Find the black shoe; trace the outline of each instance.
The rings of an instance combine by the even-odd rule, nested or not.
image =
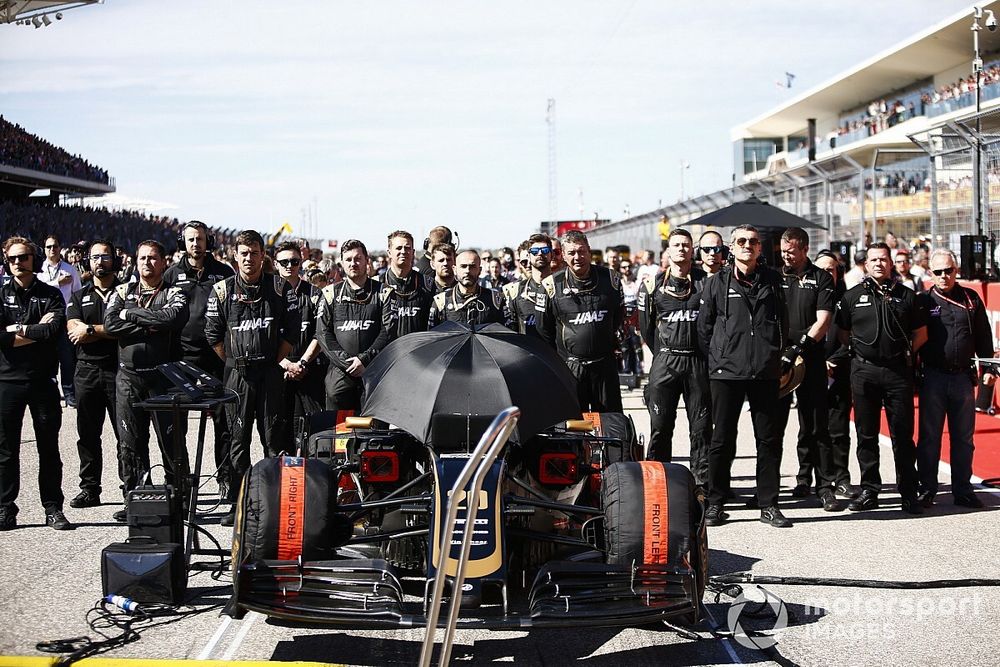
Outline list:
[[[911,515],[922,515],[924,512],[920,502],[916,496],[912,497],[902,498],[901,507],[902,511]]]
[[[810,486],[807,484],[798,483],[792,490],[791,495],[796,498],[805,498],[809,496],[810,492]]]
[[[823,510],[827,512],[836,512],[840,511],[844,508],[836,497],[833,491],[825,488],[819,495]]]
[[[17,509],[13,507],[0,507],[0,531],[7,531],[15,529],[17,525]]]
[[[116,522],[123,523],[127,522],[128,515],[127,512],[127,508],[124,508],[113,513],[112,517]]]
[[[792,522],[783,515],[777,505],[761,508],[760,521],[777,528],[783,528],[792,527]]]
[[[875,509],[879,507],[878,493],[870,489],[863,489],[859,495],[849,504],[848,509],[855,512],[860,511],[866,511]]]
[[[728,517],[728,515],[723,511],[723,507],[720,505],[709,505],[705,514],[705,522],[706,526],[719,526],[723,524]]]
[[[841,483],[836,485],[834,491],[836,495],[846,499],[854,499],[859,495],[860,491],[857,487],[849,483]]]
[[[65,516],[62,510],[58,509],[54,509],[52,510],[47,510],[45,518],[46,525],[56,530],[69,530],[73,528],[73,526]]]
[[[83,490],[75,497],[70,502],[70,507],[75,509],[101,506],[100,494],[87,490]]]
[[[220,520],[220,526],[230,527],[234,525],[235,520],[236,510],[234,509],[228,513],[223,516]]]
[[[918,501],[921,507],[926,508],[930,508],[934,505],[934,501],[936,496],[936,492],[927,491],[919,495]]]
[[[971,492],[967,494],[954,495],[953,499],[954,505],[976,509],[980,509],[984,507],[983,503],[975,493]]]

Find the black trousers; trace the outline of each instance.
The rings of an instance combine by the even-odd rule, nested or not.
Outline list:
[[[229,482],[231,469],[230,459],[231,453],[231,436],[228,417],[224,408],[220,407],[211,416],[214,433],[214,456],[217,473],[217,480]],[[219,380],[225,383],[225,364],[219,357],[213,349],[209,348],[197,354],[185,353],[182,360],[195,366]],[[184,419],[181,423],[182,437],[186,440],[188,428],[188,420]]]
[[[850,438],[850,414],[853,406],[851,387],[851,360],[845,359],[839,362],[833,373],[832,381],[827,390],[828,420],[831,450],[831,458],[833,481],[835,485],[851,483],[849,468]]]
[[[326,391],[325,402],[325,410],[359,410],[362,404],[363,392],[363,382],[358,378],[354,378],[341,369],[331,364],[325,380],[325,387]]]
[[[287,434],[282,407],[284,390],[283,370],[275,363],[255,368],[245,374],[231,365],[227,368],[226,387],[235,391],[239,398],[238,402],[225,404],[232,440],[231,455],[232,483],[229,489],[230,500],[236,500],[245,473],[250,467],[250,447],[255,423],[266,456],[275,456],[283,452],[294,453],[294,443],[286,440]]]
[[[683,396],[688,420],[690,447],[690,468],[698,484],[706,485],[708,481],[708,454],[712,431],[711,397],[707,364],[704,359],[694,356],[680,356],[661,351],[654,356],[645,392],[645,396],[650,419],[650,438],[647,458],[658,461],[671,463],[673,450],[672,443],[679,399]]]
[[[62,479],[62,465],[57,437],[61,426],[61,409],[59,392],[54,378],[24,382],[10,382],[0,381],[0,507],[16,508],[15,502],[20,490],[20,452],[22,428],[25,410],[30,410],[39,459],[38,481],[41,503],[46,510],[62,509],[64,498],[61,487]]]
[[[63,398],[70,400],[74,400],[74,386],[76,355],[76,351],[75,347],[68,338],[68,334],[66,330],[62,330],[59,334],[57,340],[57,351],[59,362],[59,375]]]
[[[799,468],[796,478],[797,484],[811,486],[814,473],[816,480],[816,491],[833,488],[835,481],[832,446],[828,428],[827,379],[825,360],[821,354],[810,355],[805,361],[806,371],[802,384],[795,391],[799,428],[796,446]],[[791,407],[792,393],[780,399],[776,419],[777,429],[783,440]]]
[[[915,498],[917,494],[916,450],[913,438],[914,428],[914,383],[912,370],[904,365],[892,367],[881,367],[855,361],[852,368],[851,382],[855,408],[855,420],[858,440],[857,451],[858,460],[861,470],[861,486],[879,493],[881,489],[879,438],[882,409],[884,406],[889,427],[896,470],[898,490],[903,498]]]
[[[623,408],[618,371],[618,364],[616,359],[613,355],[603,359],[589,363],[584,363],[570,359],[566,363],[577,381],[577,391],[581,412],[622,412]]]
[[[307,416],[325,409],[326,393],[325,380],[327,366],[318,366],[314,364],[309,366],[306,377],[300,381],[286,381],[284,395],[284,407],[286,423],[286,430],[291,432],[289,436],[296,443],[300,442],[304,435],[303,422]]]
[[[164,381],[156,370],[136,372],[125,368],[119,368],[116,378],[116,417],[118,421],[118,452],[119,474],[124,495],[137,487],[150,468],[149,442],[151,425],[156,432],[157,442],[164,462],[165,478],[168,483],[174,484],[188,474],[189,466],[186,451],[173,454],[173,417],[169,411],[148,411],[134,405],[165,391]]]
[[[74,386],[77,405],[77,421],[78,438],[77,447],[80,460],[80,489],[99,495],[102,490],[103,450],[102,439],[106,413],[109,418],[117,439],[118,425],[116,417],[116,392],[117,368],[104,368],[85,360],[77,360],[74,378]]]
[[[778,380],[720,380],[712,379],[710,383],[712,400],[714,425],[709,453],[709,504],[722,505],[731,489],[731,467],[736,455],[737,427],[744,400],[748,398],[756,443],[756,479],[758,505],[763,508],[776,505],[780,483],[781,435],[777,428],[775,417],[778,407]]]

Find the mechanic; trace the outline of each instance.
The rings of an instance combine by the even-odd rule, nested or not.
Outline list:
[[[166,284],[183,290],[187,296],[189,317],[180,335],[183,361],[191,364],[220,381],[224,381],[225,366],[206,339],[205,315],[209,298],[214,284],[234,275],[234,270],[229,266],[215,259],[211,254],[216,245],[215,238],[203,222],[194,220],[183,224],[177,239],[178,247],[184,251],[179,261],[165,270],[164,279]],[[230,451],[231,435],[225,409],[221,407],[212,413],[214,436],[214,456],[221,496],[225,497],[231,481]],[[181,432],[186,439],[188,420],[183,419],[181,423]]]
[[[283,401],[284,377],[299,380],[305,373],[303,366],[289,359],[300,334],[300,319],[297,294],[288,283],[263,274],[265,242],[255,230],[243,230],[235,238],[238,274],[215,283],[206,308],[206,339],[225,364],[225,387],[238,395],[239,402],[225,404],[231,435],[232,483],[228,490],[229,500],[235,501],[244,476],[250,465],[250,447],[254,422],[266,456],[275,456],[284,451],[292,451],[293,443],[283,440],[290,433],[284,421]],[[234,506],[219,522],[225,526],[233,525],[236,510]]]
[[[781,275],[759,262],[760,240],[757,229],[747,224],[733,229],[731,247],[734,263],[725,267],[713,278],[706,281],[697,322],[700,345],[707,350],[714,425],[709,453],[709,488],[706,525],[721,525],[727,517],[723,511],[724,502],[731,492],[731,469],[736,453],[737,426],[744,401],[748,399],[756,443],[756,481],[760,521],[779,528],[793,525],[778,508],[779,474],[782,451],[781,436],[776,420],[782,344],[787,338],[788,327]]]
[[[482,287],[479,282],[481,267],[481,259],[475,251],[465,250],[458,254],[455,267],[456,283],[452,288],[435,295],[430,310],[428,327],[432,328],[446,321],[461,322],[470,326],[491,323],[509,324],[504,308],[503,297],[499,291]]]
[[[704,232],[700,237],[698,243],[702,269],[710,276],[718,273],[723,267],[728,259],[729,254],[728,249],[723,242],[722,236],[717,232],[709,230]]]
[[[413,269],[414,253],[413,237],[408,231],[397,230],[389,234],[387,241],[389,264],[387,270],[381,278],[381,301],[388,312],[383,315],[383,321],[389,322],[389,341],[410,333],[426,330],[433,294],[426,284],[423,275]]]
[[[503,291],[506,312],[508,318],[516,330],[523,334],[538,336],[538,331],[535,325],[535,306],[539,295],[543,290],[542,283],[551,273],[552,240],[546,234],[532,234],[522,245],[526,245],[524,252],[526,256],[523,260],[527,263],[528,275],[525,279],[505,285]],[[518,247],[519,257],[522,249]]]
[[[30,409],[38,457],[38,484],[46,525],[59,531],[73,528],[63,513],[62,468],[58,439],[61,422],[60,398],[55,379],[58,366],[57,339],[64,330],[65,303],[60,290],[37,279],[34,272],[38,261],[38,249],[25,237],[12,236],[3,243],[4,265],[11,279],[0,287],[0,426],[0,532],[16,528],[18,509],[16,502],[20,487],[20,456],[23,418],[26,409]]]
[[[698,485],[705,486],[708,482],[708,452],[712,429],[711,406],[707,360],[698,345],[697,322],[702,292],[707,275],[693,266],[693,239],[687,230],[676,228],[670,231],[665,252],[671,259],[667,271],[657,276],[646,274],[638,293],[639,326],[643,340],[653,354],[645,396],[650,418],[650,436],[647,459],[665,462],[672,461],[672,441],[679,399],[683,396],[688,418],[690,446],[690,468]]]
[[[456,284],[454,272],[456,250],[453,245],[446,243],[439,243],[433,247],[431,252],[433,275],[429,277],[425,276],[425,287],[434,295],[446,291]]]
[[[951,491],[954,504],[971,508],[982,508],[983,504],[973,491],[971,480],[974,448],[973,439],[975,427],[975,389],[978,379],[973,366],[972,357],[988,358],[994,355],[990,322],[982,299],[975,291],[957,284],[958,263],[954,254],[948,249],[935,249],[931,255],[930,264],[934,285],[929,292],[918,295],[919,306],[928,313],[927,341],[919,353],[922,370],[917,458],[922,507],[932,507],[937,491],[942,433],[946,414],[950,439],[950,455]],[[982,381],[987,386],[992,386],[995,380],[995,365],[982,365]]]
[[[116,276],[117,254],[114,244],[106,240],[99,240],[92,243],[84,260],[93,279],[72,295],[66,312],[68,337],[76,347],[76,364],[74,382],[77,410],[78,450],[80,461],[80,493],[69,502],[72,508],[94,507],[101,504],[103,458],[102,437],[106,412],[117,439],[118,423],[116,416],[116,380],[118,365],[118,344],[105,330],[104,317],[109,299],[120,282]]]
[[[63,260],[60,253],[61,243],[57,237],[50,234],[44,240],[45,259],[35,270],[41,281],[60,290],[63,296],[64,303],[68,304],[72,293],[80,289],[82,285],[79,273],[73,265]],[[58,332],[57,348],[59,359],[60,384],[67,407],[75,407],[74,383],[75,351],[64,330]]]
[[[300,271],[302,263],[301,249],[298,243],[293,241],[284,241],[276,246],[274,253],[274,262],[277,272],[274,278],[276,291],[282,289],[282,280],[289,285],[297,298],[300,326],[295,335],[295,343],[287,359],[301,366],[302,372],[296,379],[285,373],[283,420],[286,430],[285,438],[294,437],[296,442],[300,442],[307,435],[304,431],[304,420],[308,415],[322,411],[325,406],[325,379],[329,365],[315,336],[321,291],[302,278]]]
[[[536,327],[542,338],[557,349],[578,382],[577,393],[582,412],[622,412],[622,402],[616,355],[618,345],[617,333],[624,321],[624,299],[619,276],[605,267],[592,265],[590,244],[586,234],[572,229],[560,240],[567,268],[545,278],[536,303]]]
[[[166,382],[157,369],[160,364],[181,359],[180,334],[188,317],[187,295],[180,288],[168,286],[162,278],[167,263],[165,250],[159,242],[147,239],[138,245],[136,260],[139,282],[118,285],[112,292],[104,317],[105,333],[118,339],[118,370],[116,378],[116,418],[118,422],[118,462],[124,497],[138,485],[150,467],[149,450],[149,426],[152,417],[164,463],[167,482],[179,481],[189,472],[186,451],[178,459],[181,469],[174,469],[172,416],[166,411],[148,412],[134,404],[166,391]],[[124,522],[127,518],[127,507],[113,513],[114,520]]]
[[[331,361],[326,380],[326,409],[335,411],[360,409],[363,391],[361,377],[365,369],[389,341],[391,323],[388,308],[384,308],[381,298],[379,284],[367,276],[369,261],[366,246],[360,240],[351,239],[342,246],[341,263],[346,278],[341,282],[323,289],[320,305],[316,336],[323,351]]]
[[[828,383],[826,394],[828,410],[828,424],[831,453],[831,472],[833,476],[835,494],[841,498],[854,499],[861,491],[851,483],[849,467],[850,445],[850,418],[853,405],[850,383],[851,360],[848,347],[840,342],[839,331],[835,318],[831,318],[824,345]],[[817,255],[815,265],[830,275],[834,285],[834,304],[838,304],[846,289],[843,278],[844,268],[832,251],[823,249]]]
[[[828,273],[815,266],[808,258],[809,236],[799,227],[790,227],[783,232],[780,241],[784,292],[788,313],[788,336],[782,356],[782,375],[790,372],[800,357],[803,361],[805,372],[802,382],[795,391],[799,428],[797,440],[798,471],[792,497],[803,498],[809,496],[813,473],[816,479],[816,493],[825,511],[834,512],[843,509],[835,495],[831,444],[828,427],[828,408],[826,400],[827,376],[825,351],[823,345],[832,317],[835,304],[833,282]],[[780,400],[776,417],[778,433],[784,436],[793,397],[790,392]]]
[[[452,260],[454,260],[454,251],[455,245],[453,239],[453,234],[451,230],[444,226],[437,226],[431,229],[424,241],[423,246],[424,253],[416,262],[415,269],[429,280],[433,280],[437,272],[434,266],[434,254],[437,247],[441,244],[449,244],[452,248]]]
[[[857,285],[847,291],[838,305],[836,317],[842,343],[850,343],[853,356],[851,378],[862,491],[849,505],[850,511],[864,511],[878,508],[881,488],[879,435],[883,406],[889,424],[897,478],[903,511],[909,514],[922,514],[917,495],[916,454],[913,440],[914,420],[914,390],[913,357],[927,339],[926,310],[916,301],[916,294],[891,277],[892,265],[889,246],[882,242],[875,242],[866,251],[867,276]]]

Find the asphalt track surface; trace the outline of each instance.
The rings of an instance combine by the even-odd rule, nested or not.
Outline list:
[[[767,586],[785,605],[788,626],[772,634],[777,643],[765,651],[744,647],[750,641],[712,637],[709,631],[713,624],[725,630],[733,613],[731,598],[704,599],[711,618],[699,627],[700,641],[684,637],[664,627],[513,632],[460,631],[453,653],[455,664],[511,662],[534,664],[654,665],[747,664],[996,664],[1000,658],[996,621],[1000,616],[1000,588],[916,590]],[[783,464],[782,505],[796,526],[783,531],[758,523],[758,511],[744,507],[754,484],[754,443],[747,413],[740,424],[734,482],[738,497],[729,508],[731,522],[709,531],[711,573],[748,572],[765,575],[897,580],[1000,578],[999,493],[983,492],[987,508],[977,511],[951,506],[947,485],[925,517],[911,518],[899,511],[899,498],[890,484],[882,495],[883,508],[866,514],[823,513],[813,499],[793,500],[795,418],[790,419]],[[37,468],[30,422],[24,426],[19,528],[0,535],[0,656],[46,656],[34,648],[39,641],[93,634],[84,616],[101,595],[100,554],[103,547],[126,537],[126,530],[110,518],[119,507],[111,428],[105,430],[106,453],[104,506],[82,510],[68,509],[68,501],[76,492],[75,410],[65,410],[61,441],[68,518],[77,524],[75,531],[58,533],[44,526],[35,483]],[[203,572],[191,575],[189,587],[193,607],[205,612],[143,631],[141,640],[116,649],[104,657],[136,659],[135,665],[154,659],[307,661],[364,665],[413,665],[418,658],[423,630],[386,631],[293,630],[275,625],[255,613],[238,622],[219,616],[217,606],[227,599],[226,581]],[[642,434],[648,433],[648,419],[637,391],[626,393],[625,404]],[[742,629],[771,631],[776,617],[757,618],[738,617]],[[206,527],[226,547],[230,531],[218,526],[219,510],[206,514]],[[882,471],[885,481],[894,480],[890,450],[883,446]],[[215,485],[208,481],[200,508],[210,511]],[[686,438],[677,436],[675,450],[686,463]],[[747,586],[747,599],[763,600],[761,591]],[[678,421],[679,434],[687,429],[682,409]],[[193,453],[196,429],[191,426],[188,443]]]

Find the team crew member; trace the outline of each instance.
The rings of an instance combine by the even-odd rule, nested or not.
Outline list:
[[[363,388],[361,377],[365,369],[389,340],[391,322],[385,319],[389,310],[383,308],[378,283],[367,277],[368,255],[366,247],[361,241],[352,239],[343,244],[341,263],[346,276],[342,282],[325,288],[322,293],[316,336],[323,351],[331,362],[326,381],[326,410],[358,410],[361,406]]]
[[[383,321],[389,321],[389,339],[393,340],[406,334],[426,330],[433,293],[427,287],[422,275],[413,269],[414,251],[412,235],[408,231],[398,230],[390,234],[387,241],[389,265],[382,277],[381,298],[384,308],[388,311],[383,317]]]
[[[692,266],[693,246],[691,234],[682,228],[670,231],[666,252],[671,259],[667,271],[657,276],[646,274],[638,291],[639,327],[644,341],[653,354],[645,398],[650,417],[649,459],[666,462],[672,461],[672,442],[679,398],[683,396],[688,418],[692,472],[698,485],[706,485],[708,481],[708,450],[711,437],[711,403],[707,359],[698,346],[697,321],[706,273]]]
[[[455,285],[456,281],[454,270],[455,266],[455,249],[451,244],[441,243],[434,246],[431,251],[433,272],[432,277],[425,277],[425,286],[434,295],[446,291]]]
[[[110,241],[101,240],[91,244],[86,259],[93,279],[73,294],[67,309],[67,327],[69,339],[77,348],[74,384],[77,407],[78,450],[80,461],[80,493],[69,502],[74,509],[101,505],[100,499],[103,462],[102,436],[106,412],[117,437],[118,425],[116,417],[116,380],[118,365],[118,346],[116,340],[105,332],[104,316],[113,291],[120,283],[115,272],[116,249]]]
[[[163,392],[166,383],[157,369],[160,364],[179,359],[181,353],[179,335],[188,317],[187,296],[180,288],[170,287],[162,280],[166,265],[165,250],[160,243],[150,240],[139,244],[136,261],[140,281],[116,286],[109,300],[104,319],[105,333],[118,340],[118,372],[116,378],[116,418],[118,422],[118,454],[119,470],[125,496],[138,485],[145,473],[150,469],[149,442],[150,413],[133,405]],[[181,462],[182,470],[174,470],[171,465],[172,419],[168,412],[160,411],[151,415],[156,421],[157,438],[169,480],[180,480],[187,472],[186,454]],[[128,511],[124,508],[114,513],[115,521],[126,521]]]
[[[831,471],[834,479],[836,496],[852,499],[860,492],[851,484],[849,466],[850,440],[850,415],[852,408],[850,377],[851,362],[848,347],[840,342],[839,329],[834,317],[827,332],[824,348],[829,383],[826,392],[828,411],[828,424],[831,452]],[[830,250],[821,250],[814,264],[830,275],[834,285],[834,304],[839,303],[845,290],[842,266]]]
[[[264,242],[260,234],[252,230],[244,230],[237,235],[235,243],[238,273],[214,285],[206,308],[206,338],[226,365],[225,386],[239,396],[238,402],[225,404],[232,440],[231,450],[232,484],[229,489],[229,500],[235,500],[242,479],[250,466],[250,447],[254,422],[266,455],[276,455],[292,447],[292,443],[281,441],[287,434],[283,402],[284,377],[298,380],[304,376],[303,367],[288,358],[299,336],[300,324],[297,295],[288,283],[263,274]],[[221,520],[222,525],[232,525],[235,515],[235,508]]]
[[[526,279],[503,286],[505,307],[512,325],[522,334],[537,336],[538,332],[535,323],[536,312],[535,307],[539,295],[543,290],[542,283],[551,273],[550,259],[552,251],[552,243],[550,238],[543,234],[533,234],[527,240],[528,246],[525,250],[529,273]]]
[[[989,321],[983,301],[976,292],[957,284],[957,261],[951,250],[939,249],[931,253],[930,264],[934,285],[930,292],[917,296],[922,308],[928,313],[927,342],[920,350],[923,378],[920,389],[920,418],[917,456],[922,506],[932,506],[938,487],[938,470],[944,421],[947,414],[950,441],[951,488],[954,504],[979,509],[984,505],[974,492],[970,481],[974,448],[976,374],[972,367],[972,357],[993,357],[994,351]],[[983,385],[992,386],[995,379],[994,366],[983,366]]]
[[[73,265],[63,260],[60,253],[61,247],[59,239],[53,235],[48,235],[44,241],[45,259],[40,267],[34,267],[38,276],[44,283],[61,290],[65,304],[69,303],[72,293],[80,289],[82,285],[79,273]],[[68,407],[75,407],[75,399],[73,386],[75,362],[74,349],[64,330],[59,331],[57,345],[60,371],[60,381],[64,399]]]
[[[15,529],[18,510],[16,502],[20,486],[20,454],[22,427],[25,410],[30,408],[38,458],[38,475],[39,493],[47,525],[57,530],[65,530],[73,527],[63,514],[62,467],[58,439],[61,422],[60,400],[55,380],[58,363],[57,338],[64,328],[65,303],[60,290],[37,280],[35,274],[36,248],[28,239],[15,236],[6,240],[3,246],[5,268],[11,279],[0,288],[0,531]]]
[[[927,341],[926,312],[917,302],[915,293],[891,278],[890,248],[884,243],[878,241],[867,249],[866,267],[868,275],[862,282],[847,291],[838,306],[836,315],[842,342],[850,342],[854,357],[851,375],[862,491],[848,506],[851,511],[862,511],[877,508],[881,485],[879,443],[881,412],[884,406],[889,425],[899,490],[902,498],[902,509],[909,514],[922,514],[922,509],[918,502],[913,434],[914,424],[914,402],[913,354]]]
[[[282,281],[289,285],[296,296],[301,326],[296,333],[294,346],[287,358],[301,367],[301,372],[297,378],[285,373],[284,402],[284,421],[286,429],[292,432],[298,443],[304,435],[301,431],[302,417],[324,410],[325,404],[325,379],[329,365],[315,337],[321,291],[302,278],[300,271],[302,262],[301,249],[296,242],[284,241],[275,248],[274,261],[277,273],[274,277],[276,291],[282,289]]]
[[[564,235],[562,242],[563,255],[567,263],[567,268],[542,280],[543,290],[539,293],[536,305],[536,327],[543,338],[557,349],[578,381],[578,398],[582,411],[615,412],[623,410],[615,352],[618,346],[617,333],[624,321],[624,298],[619,276],[605,267],[592,265],[589,241],[584,233],[573,230]]]
[[[698,244],[702,268],[708,275],[713,275],[719,272],[725,264],[728,257],[728,248],[724,245],[722,237],[720,234],[714,231],[706,231],[700,236]]]
[[[187,294],[189,317],[180,335],[182,359],[219,380],[224,381],[224,364],[207,341],[205,317],[208,301],[214,284],[234,275],[233,269],[214,258],[211,253],[215,244],[214,236],[210,236],[208,227],[200,221],[190,221],[183,226],[178,237],[178,245],[185,251],[180,260],[165,271],[164,280],[168,285],[182,289]],[[225,410],[220,408],[212,414],[214,433],[214,454],[218,481],[224,493],[230,484],[230,465],[229,461],[231,436]],[[182,433],[186,435],[188,425],[187,420],[181,420]]]
[[[701,349],[707,350],[714,426],[709,453],[709,490],[706,524],[719,526],[726,518],[722,505],[731,491],[731,467],[736,454],[737,426],[744,400],[748,398],[756,443],[756,471],[757,495],[761,521],[775,527],[791,527],[791,523],[782,513],[777,504],[781,455],[781,433],[776,422],[782,344],[787,338],[787,320],[781,275],[758,262],[760,241],[757,229],[745,224],[732,232],[733,265],[724,267],[716,276],[706,281],[697,322]]]
[[[431,229],[423,244],[424,254],[416,261],[416,270],[423,275],[429,280],[433,280],[437,272],[434,266],[434,254],[437,247],[441,244],[449,244],[452,248],[452,261],[454,261],[454,248],[453,235],[450,229],[444,226],[438,226]]]
[[[824,344],[835,306],[833,282],[828,273],[815,266],[808,258],[809,236],[800,228],[793,227],[785,230],[780,241],[785,300],[788,311],[788,339],[782,357],[782,372],[788,372],[800,356],[805,366],[805,375],[796,392],[799,427],[797,446],[799,468],[792,496],[802,498],[809,496],[813,473],[816,478],[816,492],[825,511],[838,511],[842,508],[835,495],[831,445],[829,436],[826,391],[828,382]],[[793,397],[790,393],[781,399],[777,416],[778,433],[784,434]]]
[[[503,298],[499,291],[482,287],[479,282],[481,267],[481,259],[477,253],[469,249],[458,254],[455,270],[457,281],[453,287],[436,295],[433,300],[429,316],[429,328],[433,328],[445,321],[461,322],[470,326],[491,323],[509,324],[504,311]]]

